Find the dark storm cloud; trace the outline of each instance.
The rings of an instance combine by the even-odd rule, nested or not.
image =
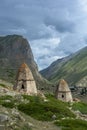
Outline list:
[[[64,0],[60,1],[60,0],[51,1],[53,0],[46,0],[45,2],[42,0],[25,0],[27,1],[21,0],[3,0],[3,1],[0,6],[0,15],[2,20],[6,22],[1,23],[3,24],[1,25],[6,26],[9,28],[9,24],[10,26],[10,28],[17,28],[21,26],[21,28],[25,28],[26,29],[28,33],[26,34],[28,35],[30,39],[36,39],[46,37],[50,37],[51,34],[48,32],[44,34],[41,35],[40,32],[42,27],[41,26],[41,25],[46,23],[46,25],[50,24],[54,26],[57,30],[61,32],[66,31],[72,31],[73,25],[72,27],[73,23],[71,21],[67,20],[66,8],[69,3],[69,6],[72,4],[74,5],[74,2],[69,2],[69,0],[66,0],[67,4],[65,4]],[[48,19],[45,21],[43,20],[47,18],[48,15],[49,19],[48,21]],[[51,16],[55,16],[53,19],[49,17]],[[60,21],[60,17],[64,19],[62,19]],[[58,17],[57,19],[54,18]],[[68,7],[69,10],[70,7]],[[10,25],[14,24],[13,25],[13,26]],[[54,19],[54,21],[52,20]],[[44,29],[43,31],[45,31]]]
[[[61,33],[69,32],[73,32],[74,30],[75,23],[69,20],[64,19],[64,20],[53,18],[51,18],[47,17],[45,21],[45,23],[47,26],[51,26],[50,25],[55,27],[56,30]]]
[[[87,29],[87,1],[85,0],[53,0],[5,0],[1,0],[0,3],[0,35],[13,34],[17,34],[25,36],[30,42],[35,58],[38,63],[40,68],[46,67],[48,65],[54,60],[61,57],[73,52],[85,46],[87,42],[84,42],[84,39],[87,34],[86,27]]]

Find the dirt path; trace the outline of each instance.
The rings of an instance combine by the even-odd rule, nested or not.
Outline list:
[[[29,122],[33,124],[35,126],[31,129],[34,130],[62,130],[60,128],[55,125],[54,124],[53,122],[39,121],[32,118],[28,116],[28,118]]]
[[[61,129],[56,126],[51,122],[39,122],[39,121],[35,123],[36,127],[32,129],[35,130],[59,130]]]

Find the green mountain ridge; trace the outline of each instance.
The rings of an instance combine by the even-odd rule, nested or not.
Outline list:
[[[86,82],[87,76],[87,47],[84,48],[73,54],[69,56],[58,60],[54,62],[47,68],[41,71],[40,73],[46,78],[50,81],[54,83],[58,82],[59,79],[63,78],[71,85],[86,86],[87,86],[87,80]]]

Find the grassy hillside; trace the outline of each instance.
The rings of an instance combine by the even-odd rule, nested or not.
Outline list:
[[[60,62],[58,63],[58,61],[57,62],[55,62],[55,64],[54,64],[56,67],[52,70],[51,74],[48,77],[49,80],[55,83],[55,82],[58,82],[59,79],[63,78],[69,82],[69,84],[74,85],[79,83],[80,84],[84,78],[86,78],[87,75],[87,47],[84,48],[78,52],[71,56],[70,56],[70,58],[68,57],[68,60],[66,60],[64,61],[64,59],[62,60],[61,63]],[[46,71],[45,73],[44,76],[46,75]],[[42,71],[42,75],[43,75],[43,71]],[[63,60],[64,62],[62,62]],[[66,59],[67,57],[65,58]],[[51,66],[52,67],[52,66]]]
[[[45,100],[39,96],[31,96],[22,94],[15,91],[14,91],[8,87],[10,84],[2,81],[1,83],[0,81],[0,130],[6,129],[7,130],[45,130],[43,129],[50,130],[86,130],[87,128],[87,121],[84,120],[87,120],[87,104],[82,102],[75,103],[75,101],[72,105],[72,103],[66,103],[58,100],[54,98],[54,95],[49,94],[45,94],[46,98],[46,100]],[[79,111],[79,115],[78,117],[78,113]],[[85,113],[85,118],[84,116]]]
[[[75,118],[75,115],[67,108],[68,106],[68,104],[63,102],[59,101],[52,96],[48,95],[49,96],[46,96],[48,101],[46,102],[45,102],[38,97],[32,97],[24,95],[24,97],[23,95],[24,99],[26,99],[30,101],[30,102],[26,104],[22,103],[18,105],[18,109],[23,112],[29,115],[38,120],[47,121],[51,121],[53,120],[52,116],[55,115],[56,117],[56,119],[60,119],[64,117],[71,117]]]
[[[23,95],[22,94],[21,99],[20,101],[16,99],[18,98],[16,97],[14,97],[6,95],[7,96],[4,96],[0,97],[0,105],[1,105],[8,108],[19,108],[17,109],[24,113],[38,120],[45,121],[51,121],[53,120],[52,116],[55,115],[56,117],[56,119],[60,119],[64,117],[70,117],[75,118],[75,116],[68,108],[68,104],[57,100],[58,99],[54,99],[54,97],[48,96],[47,97],[48,101],[46,102],[42,101],[44,100],[37,96],[32,97],[27,95]],[[9,101],[9,102],[6,101],[10,100]]]
[[[87,130],[87,121],[85,121],[78,119],[63,119],[65,120],[61,120],[54,123],[58,126],[61,126],[62,130]]]

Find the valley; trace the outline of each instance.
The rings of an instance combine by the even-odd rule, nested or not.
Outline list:
[[[0,50],[1,48],[0,55],[0,130],[46,130],[83,130],[81,129],[86,130],[87,126],[87,96],[86,92],[87,80],[86,82],[87,76],[87,67],[86,63],[87,59],[87,47],[84,48],[76,53],[64,58],[58,60],[54,62],[47,68],[39,73],[37,65],[34,60],[33,54],[31,49],[27,40],[21,36],[15,35],[8,36],[10,35],[4,37],[0,37]],[[59,97],[55,97],[55,91],[58,91],[57,95],[58,93]],[[16,83],[16,89],[13,89],[13,87]],[[31,87],[32,85],[32,88],[28,88]],[[30,93],[32,92],[33,94]],[[66,99],[67,96],[67,101]],[[66,125],[69,124],[71,125]]]

